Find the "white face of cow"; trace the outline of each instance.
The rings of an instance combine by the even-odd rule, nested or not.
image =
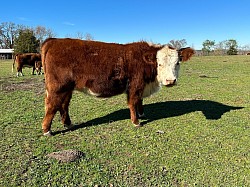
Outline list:
[[[178,51],[174,49],[170,49],[168,46],[164,46],[162,49],[157,52],[157,66],[158,64],[157,71],[157,79],[160,84],[163,85],[167,86],[174,85],[177,83],[178,75],[180,67],[179,61]]]

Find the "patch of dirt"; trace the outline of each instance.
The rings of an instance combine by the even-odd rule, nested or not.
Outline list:
[[[13,80],[6,78],[0,80],[0,90],[6,92],[12,92],[20,90],[25,91],[32,91],[38,95],[40,95],[44,94],[44,80],[40,80],[35,78],[25,79],[19,82],[13,82]]]
[[[53,152],[47,155],[46,157],[51,158],[53,158],[59,161],[60,162],[72,162],[77,160],[85,156],[86,155],[82,152],[78,150],[74,150],[70,149],[71,150],[65,150],[57,152]]]

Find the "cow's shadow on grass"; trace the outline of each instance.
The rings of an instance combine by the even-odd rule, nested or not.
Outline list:
[[[216,102],[207,100],[189,100],[185,101],[169,101],[150,104],[144,105],[145,112],[146,116],[146,119],[140,122],[143,126],[150,122],[161,119],[179,116],[193,112],[200,111],[204,114],[205,118],[209,120],[217,120],[221,118],[223,114],[232,110],[239,110],[245,107],[237,107],[225,105],[221,103]],[[101,117],[93,119],[84,123],[79,124],[74,126],[74,127],[71,131],[86,127],[98,125],[111,122],[129,119],[130,117],[129,108],[125,109],[121,109]],[[55,132],[53,133],[56,134],[67,132],[68,130],[61,131]]]

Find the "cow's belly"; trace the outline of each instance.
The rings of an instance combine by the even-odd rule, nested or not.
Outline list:
[[[35,66],[33,65],[25,64],[24,63],[23,68],[30,68]]]
[[[127,88],[127,81],[125,80],[121,80],[116,79],[116,80],[101,81],[95,80],[89,80],[84,87],[80,89],[78,88],[77,90],[84,92],[84,93],[98,97],[110,97],[121,94],[125,92]]]

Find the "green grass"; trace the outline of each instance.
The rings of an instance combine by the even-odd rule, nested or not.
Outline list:
[[[24,69],[25,76],[17,78],[11,71],[12,61],[0,61],[0,138],[0,186],[115,186],[250,186],[250,91],[250,56],[225,56],[221,57],[195,57],[189,62],[182,64],[178,86],[170,88],[164,88],[158,93],[144,100],[147,119],[140,121],[145,125],[138,129],[134,128],[130,121],[125,94],[107,99],[97,99],[78,92],[74,93],[70,107],[70,113],[73,123],[78,125],[75,131],[64,131],[58,113],[53,121],[52,130],[57,134],[50,138],[42,136],[41,124],[44,113],[44,99],[43,76],[31,75],[31,69]],[[69,163],[62,163],[45,157],[49,153],[67,149],[76,149],[85,153],[85,157],[75,162]]]

